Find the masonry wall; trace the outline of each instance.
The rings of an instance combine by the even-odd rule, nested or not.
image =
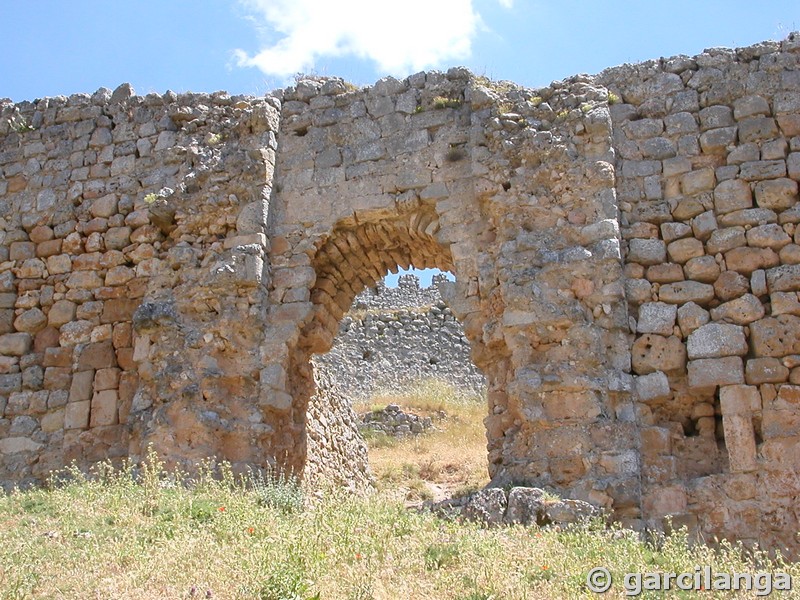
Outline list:
[[[793,545],[800,526],[798,469],[800,465],[800,302],[800,245],[798,189],[800,170],[800,41],[791,39],[738,50],[714,49],[695,57],[682,56],[607,70],[598,78],[620,101],[610,107],[613,123],[622,229],[626,250],[626,293],[631,312],[632,368],[637,377],[642,443],[643,508],[653,521],[663,515],[677,515],[693,529],[700,515],[700,529],[708,538],[719,532],[747,541],[759,541],[773,547]]]
[[[357,295],[349,311],[343,318],[331,350],[312,359],[315,367],[328,375],[334,388],[351,400],[368,400],[377,394],[393,395],[414,386],[426,386],[434,382],[448,384],[455,393],[468,397],[485,396],[486,380],[471,361],[469,342],[464,334],[463,327],[443,300],[437,284],[446,281],[445,275],[437,275],[429,288],[421,288],[416,275],[405,275],[400,277],[396,288],[388,288],[382,283]]]
[[[300,474],[367,483],[364,447],[342,400],[313,371],[311,356],[328,351],[354,298],[397,266],[451,270],[457,281],[442,286],[442,297],[464,329],[473,362],[487,378],[487,466],[494,483],[536,484],[604,507],[629,526],[661,528],[667,515],[697,531],[797,549],[800,439],[798,201],[800,141],[800,38],[616,68],[594,77],[580,75],[536,91],[474,77],[463,69],[424,73],[358,90],[335,78],[305,80],[264,100],[203,94],[135,96],[129,88],[0,106],[0,474],[4,486],[42,481],[50,470],[74,459],[83,468],[103,459],[140,458],[150,444],[170,463],[190,468],[209,455],[229,460],[237,470],[270,465]]]

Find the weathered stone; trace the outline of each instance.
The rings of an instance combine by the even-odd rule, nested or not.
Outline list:
[[[747,245],[745,229],[741,226],[732,227],[714,230],[711,235],[706,244],[707,252],[712,255],[719,253],[724,253],[731,249]]]
[[[714,297],[714,289],[711,285],[692,281],[685,281],[661,286],[659,293],[659,301],[671,304],[683,304],[689,302],[694,302],[700,305],[708,304]]]
[[[14,320],[14,326],[17,331],[34,334],[43,329],[47,324],[47,318],[39,308],[33,308],[23,312]]]
[[[765,383],[781,383],[787,381],[789,376],[789,369],[784,366],[778,359],[774,358],[765,357],[751,359],[746,362],[745,369],[745,376],[746,382],[750,385],[759,385]]]
[[[677,309],[677,321],[683,335],[688,337],[689,334],[710,321],[710,313],[693,302],[688,302]]]
[[[30,351],[32,344],[32,336],[28,333],[11,333],[0,336],[0,354],[8,356],[22,356]]]
[[[699,256],[688,260],[684,266],[684,273],[686,278],[697,282],[712,284],[717,280],[720,274],[720,268],[713,256]]]
[[[748,275],[754,271],[760,269],[768,269],[779,264],[779,257],[771,248],[761,248],[739,247],[724,253],[726,265],[729,270]]]
[[[496,525],[501,523],[505,514],[507,505],[507,500],[504,490],[497,488],[486,488],[472,495],[462,510],[462,516],[466,519],[483,523],[490,525]]]
[[[779,224],[767,224],[755,227],[747,231],[746,238],[749,246],[759,248],[770,248],[774,250],[778,250],[791,242],[791,238],[783,229]]]
[[[752,346],[753,354],[757,357],[774,357],[778,358],[792,354],[800,354],[800,317],[785,314],[775,317],[770,317],[762,319],[750,324],[750,342]]]
[[[705,252],[703,244],[699,239],[691,238],[687,238],[674,241],[667,246],[667,252],[671,261],[675,263],[682,264],[686,263],[690,259],[696,257],[703,256]]]
[[[701,390],[707,390],[712,389],[716,386],[744,384],[744,372],[742,360],[739,356],[728,356],[730,357],[692,360],[688,364],[688,384],[690,389]]]
[[[739,179],[732,179],[719,183],[714,191],[714,205],[715,211],[719,214],[723,214],[738,210],[745,209],[752,207],[752,193],[750,187],[747,182]]]
[[[632,347],[632,369],[636,374],[644,375],[658,371],[662,371],[666,373],[681,373],[686,367],[686,348],[679,338],[675,336],[665,337],[655,334],[647,334],[637,338]]]
[[[796,291],[800,290],[800,265],[786,265],[766,270],[767,285],[770,293]]]
[[[690,360],[702,358],[718,358],[728,356],[742,356],[748,353],[748,347],[742,327],[726,323],[710,323],[700,327],[688,336],[687,346],[688,356]]]
[[[639,400],[646,403],[651,402],[656,402],[669,399],[672,395],[668,380],[665,374],[661,371],[657,371],[649,374],[636,377],[635,382],[635,386],[636,394]]]
[[[90,407],[90,400],[74,402],[65,405],[64,426],[65,430],[74,429],[85,429],[89,427]]]
[[[655,333],[667,336],[671,335],[673,330],[677,313],[677,306],[658,302],[650,302],[641,305],[639,309],[639,317],[637,327],[638,333]]]
[[[735,271],[724,271],[714,284],[714,291],[717,297],[723,301],[728,301],[738,297],[750,291],[750,282],[746,277]]]
[[[798,188],[797,182],[790,179],[782,178],[766,181],[761,181],[755,185],[755,193],[756,201],[759,207],[779,211],[789,209],[797,202]]]
[[[751,294],[744,295],[710,310],[711,318],[715,321],[722,321],[732,323],[739,325],[745,325],[762,318],[765,314],[765,310],[758,298]]]
[[[113,425],[117,423],[118,394],[116,390],[106,390],[104,391],[96,391],[91,400],[91,410],[90,427],[95,427],[109,425]]]
[[[666,246],[662,240],[654,239],[631,239],[629,249],[628,260],[645,266],[663,263],[666,259]]]

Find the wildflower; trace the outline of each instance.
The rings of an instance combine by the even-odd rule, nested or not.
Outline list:
[[[249,527],[247,530],[248,534],[253,535],[255,531],[254,527]]]
[[[220,506],[219,508],[218,506],[218,511],[220,512],[224,512],[226,509],[226,507],[224,506]]]
[[[362,554],[357,552],[355,556],[357,560],[363,559],[362,558]]]

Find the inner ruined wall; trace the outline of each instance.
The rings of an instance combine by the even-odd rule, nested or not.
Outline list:
[[[198,460],[211,456],[232,461],[236,467],[265,464],[281,454],[281,420],[250,401],[258,387],[258,356],[253,350],[261,344],[268,270],[264,263],[267,201],[273,169],[278,113],[272,101],[203,94],[134,96],[126,84],[116,90],[0,106],[0,287],[0,478],[4,487],[46,479],[50,471],[74,461],[83,468],[102,459],[141,458],[151,443],[168,464],[195,467]]]
[[[800,495],[800,331],[800,265],[798,185],[800,175],[800,38],[792,36],[783,42],[768,42],[740,50],[714,49],[695,57],[681,56],[611,69],[597,78],[619,101],[611,106],[622,228],[626,251],[627,296],[631,317],[633,371],[637,374],[638,419],[642,426],[642,460],[643,510],[650,526],[660,527],[664,515],[710,538],[721,535],[770,547],[796,547],[800,516],[797,500]]]
[[[357,295],[340,324],[333,346],[329,353],[313,356],[314,369],[326,372],[337,390],[352,401],[368,401],[377,395],[392,395],[414,387],[444,384],[455,394],[467,398],[480,398],[486,394],[486,380],[471,361],[469,342],[464,334],[463,327],[443,300],[438,285],[448,281],[444,274],[435,274],[430,287],[422,288],[416,274],[401,275],[395,288],[386,287],[382,281]]]

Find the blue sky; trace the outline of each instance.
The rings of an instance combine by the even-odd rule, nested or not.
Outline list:
[[[608,0],[604,2],[565,0],[407,0],[389,3],[373,0],[139,0],[135,2],[99,0],[0,0],[4,25],[0,43],[0,96],[19,101],[55,95],[88,92],[130,81],[137,93],[229,90],[232,94],[261,95],[288,84],[297,71],[341,77],[363,86],[389,74],[401,77],[425,69],[464,65],[476,73],[495,79],[508,79],[529,87],[543,86],[576,73],[597,73],[606,67],[677,54],[694,54],[713,46],[744,46],[768,39],[780,39],[800,27],[800,2],[796,0],[727,1],[673,0],[666,2]]]

